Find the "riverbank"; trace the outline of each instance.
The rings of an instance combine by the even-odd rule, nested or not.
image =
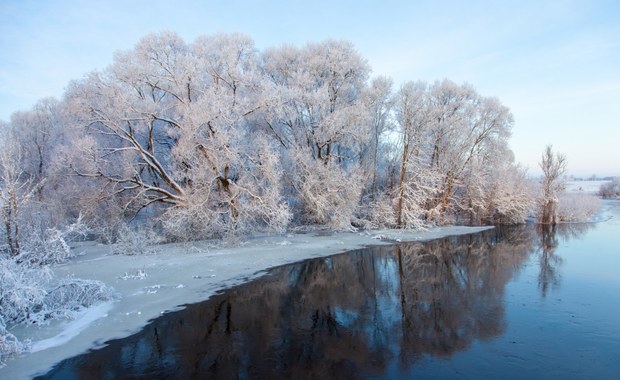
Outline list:
[[[235,247],[215,246],[207,242],[200,242],[189,244],[167,244],[156,247],[151,254],[130,256],[110,254],[110,246],[87,243],[75,247],[78,256],[66,263],[53,268],[54,274],[61,279],[68,276],[102,281],[116,290],[116,300],[90,308],[71,321],[61,321],[40,327],[18,328],[10,331],[20,339],[32,339],[32,351],[8,361],[7,366],[0,369],[0,378],[25,379],[44,373],[59,361],[103,344],[108,340],[127,336],[138,331],[152,319],[168,311],[179,309],[183,305],[203,301],[218,291],[258,277],[270,268],[312,258],[327,256],[369,245],[390,244],[396,241],[426,241],[447,236],[479,232],[489,227],[453,227],[435,228],[423,231],[385,230],[334,233],[314,232],[260,237],[240,242]]]

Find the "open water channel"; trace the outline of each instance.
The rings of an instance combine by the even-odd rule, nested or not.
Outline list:
[[[272,269],[266,276],[220,293],[206,301],[157,318],[136,335],[108,342],[107,346],[64,361],[40,378],[62,379],[181,378],[264,379],[392,378],[620,379],[620,203],[606,201],[603,212],[605,221],[587,224],[567,224],[545,229],[535,226],[496,229],[474,234],[422,243],[409,243],[364,249]]]

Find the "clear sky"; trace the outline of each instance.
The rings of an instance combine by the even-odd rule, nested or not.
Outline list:
[[[570,173],[579,176],[600,175],[620,175],[620,0],[549,1],[545,0],[434,1],[400,0],[311,0],[300,1],[222,0],[171,1],[151,0],[0,0],[0,120],[8,121],[13,111],[30,109],[38,99],[49,96],[61,97],[67,83],[95,69],[102,69],[111,63],[114,51],[131,49],[145,34],[162,30],[176,30],[189,44],[197,35],[239,31],[252,37],[259,49],[289,43],[298,45],[327,38],[351,40],[373,68],[373,75],[386,75],[393,78],[397,86],[408,80],[432,81],[448,78],[458,83],[469,82],[483,95],[497,97],[512,110],[515,120],[511,145],[517,160],[529,168],[532,175],[538,175],[538,162],[546,144],[553,144],[555,150],[567,154]]]

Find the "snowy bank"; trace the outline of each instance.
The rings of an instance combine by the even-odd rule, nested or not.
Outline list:
[[[20,339],[32,338],[32,352],[8,361],[7,366],[0,370],[0,378],[13,379],[29,378],[47,371],[57,362],[103,344],[107,340],[124,337],[138,331],[150,320],[168,311],[176,310],[184,305],[205,300],[218,291],[258,277],[270,268],[307,259],[335,254],[369,245],[389,244],[399,241],[425,241],[447,236],[479,232],[490,227],[441,227],[424,231],[382,230],[356,232],[291,234],[282,236],[267,236],[242,242],[236,247],[215,248],[205,243],[159,245],[153,254],[129,256],[109,254],[111,248],[101,245],[87,244],[80,247],[81,255],[67,263],[53,268],[58,277],[71,276],[102,281],[115,289],[117,293],[116,301],[95,306],[77,316],[75,320],[67,322],[59,322],[39,328],[17,328],[11,331]]]

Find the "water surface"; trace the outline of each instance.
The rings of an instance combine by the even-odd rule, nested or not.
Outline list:
[[[376,247],[276,268],[263,278],[231,289],[203,302],[157,319],[134,336],[109,342],[108,346],[62,362],[43,377],[63,379],[172,378],[276,379],[303,378],[497,378],[620,379],[620,252],[618,248],[620,226],[616,218],[603,223],[561,225],[552,230],[529,226],[497,229],[476,234],[442,239],[426,243],[407,243],[389,247]]]

